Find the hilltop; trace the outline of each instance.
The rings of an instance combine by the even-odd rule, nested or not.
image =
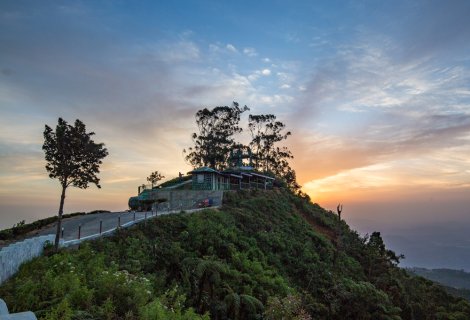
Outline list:
[[[24,265],[17,275],[0,287],[0,297],[4,298],[12,311],[32,310],[42,319],[202,319],[394,319],[469,319],[470,305],[467,301],[447,294],[439,285],[420,277],[413,276],[397,266],[399,259],[392,251],[387,250],[378,231],[363,238],[334,214],[302,197],[281,189],[270,191],[255,190],[224,193],[224,205],[218,209],[209,209],[193,214],[184,213],[161,217],[119,232],[111,237],[88,243],[77,250],[63,250],[58,254],[41,257]]]

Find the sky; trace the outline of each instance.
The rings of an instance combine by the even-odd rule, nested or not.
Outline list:
[[[105,143],[109,153],[102,166],[100,175],[102,188],[68,189],[65,212],[88,211],[96,209],[125,210],[128,200],[151,172],[157,170],[169,178],[192,169],[184,160],[182,150],[192,145],[191,133],[196,131],[194,115],[200,108],[230,105],[234,101],[249,107],[251,114],[273,113],[293,132],[286,142],[296,158],[291,162],[300,183],[314,201],[331,210],[340,202],[344,204],[343,215],[350,225],[362,234],[380,231],[389,247],[406,255],[403,266],[446,267],[470,270],[470,53],[470,1],[152,1],[41,1],[1,0],[0,5],[0,228],[10,227],[21,220],[31,221],[56,214],[59,203],[60,190],[58,182],[48,178],[42,149],[44,125],[55,126],[59,116],[70,122],[80,118],[95,134],[95,141]]]

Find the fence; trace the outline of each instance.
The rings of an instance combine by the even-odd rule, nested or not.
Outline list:
[[[70,230],[75,236],[71,239],[65,240],[62,231],[62,238],[60,242],[60,247],[67,247],[79,244],[84,241],[98,238],[112,233],[119,228],[126,228],[136,224],[158,216],[181,212],[181,211],[190,212],[198,211],[208,206],[217,207],[221,205],[223,192],[214,192],[209,191],[186,194],[179,192],[175,195],[171,197],[170,201],[154,205],[152,212],[135,213],[135,212],[126,215],[131,217],[131,221],[125,221],[123,215],[119,214],[114,221],[108,221],[103,229],[103,220],[95,221],[93,225],[90,223],[82,226],[80,223],[75,230]],[[0,284],[5,281],[17,272],[21,264],[41,255],[46,241],[53,243],[55,239],[55,234],[50,234],[27,239],[10,245],[0,250]],[[114,226],[109,228],[110,223]]]

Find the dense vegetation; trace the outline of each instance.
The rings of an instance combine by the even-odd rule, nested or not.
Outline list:
[[[448,295],[441,287],[423,278],[413,276],[396,266],[399,257],[385,248],[379,232],[362,238],[335,215],[286,190],[225,193],[224,207],[192,214],[178,214],[159,218],[126,230],[121,230],[114,236],[84,245],[78,250],[64,250],[54,255],[42,257],[24,265],[15,277],[0,287],[0,295],[14,311],[34,310],[40,319],[202,319],[364,319],[468,319],[470,315],[470,304],[465,300]]]

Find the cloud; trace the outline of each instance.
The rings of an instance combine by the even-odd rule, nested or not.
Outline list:
[[[427,159],[431,162],[427,157],[434,157],[439,150],[441,160],[452,147],[454,157],[460,156],[464,159],[458,162],[464,164],[466,160],[465,151],[459,147],[465,144],[465,140],[470,131],[470,120],[468,116],[436,116],[422,117],[415,121],[405,121],[401,119],[388,119],[385,115],[382,123],[378,122],[374,125],[368,125],[365,130],[352,132],[348,130],[343,134],[333,133],[328,135],[294,130],[291,143],[293,152],[296,157],[294,163],[299,172],[299,177],[302,183],[314,179],[320,179],[335,175],[341,172],[383,163],[394,161],[398,159],[405,161],[417,158]],[[463,176],[463,164],[459,174]],[[451,159],[450,151],[447,156]],[[315,158],[314,163],[309,159]],[[387,122],[391,120],[394,124]]]
[[[255,71],[247,77],[250,81],[255,81],[259,79],[262,76],[266,77],[271,75],[271,70],[266,68],[266,69],[257,70]]]
[[[244,48],[243,51],[244,54],[250,57],[254,57],[258,55],[258,54],[255,49],[251,47],[246,47],[248,48]]]
[[[231,44],[227,44],[226,47],[227,50],[234,53],[238,53],[238,52],[237,48],[233,45]]]
[[[209,44],[209,50],[212,52],[219,52],[221,49],[219,45],[217,44]]]
[[[270,106],[283,105],[291,103],[293,101],[293,97],[288,95],[276,94],[272,95],[258,94],[254,94],[249,97],[249,101],[256,105],[266,105]]]
[[[459,159],[460,151],[447,147],[445,157],[442,151],[411,157],[405,157],[401,159],[392,159],[378,163],[350,169],[342,171],[324,178],[311,181],[303,185],[307,190],[311,190],[317,193],[333,193],[337,192],[346,193],[353,193],[358,191],[367,189],[386,190],[430,188],[440,189],[453,188],[470,188],[470,175],[463,170],[470,162],[470,158],[463,159]],[[453,160],[449,159],[456,156]],[[409,179],[412,175],[413,179]]]
[[[401,24],[402,28],[403,40],[401,47],[403,51],[402,59],[412,59],[412,60],[439,55],[454,55],[456,49],[461,50],[466,47],[468,52],[470,45],[467,40],[470,38],[470,24],[468,18],[470,14],[470,2],[463,0],[457,0],[450,4],[436,1],[432,2],[424,2],[417,4],[415,10],[419,11],[419,15],[408,16]]]
[[[263,69],[261,72],[262,75],[267,76],[271,75],[271,70],[269,69]]]
[[[452,112],[463,113],[462,103],[467,105],[470,101],[464,90],[456,90],[456,88],[463,88],[470,83],[469,65],[445,67],[428,60],[418,61],[398,61],[393,58],[397,46],[388,39],[374,38],[374,43],[369,42],[371,36],[364,40],[358,40],[355,45],[342,47],[335,56],[320,62],[317,68],[313,69],[308,81],[301,85],[306,89],[304,95],[300,99],[302,105],[293,116],[305,119],[317,116],[327,111],[331,114],[339,114],[338,111],[361,112],[367,111],[369,115],[374,114],[374,119],[382,114],[400,114],[409,118],[428,113],[437,114],[444,112]]]

